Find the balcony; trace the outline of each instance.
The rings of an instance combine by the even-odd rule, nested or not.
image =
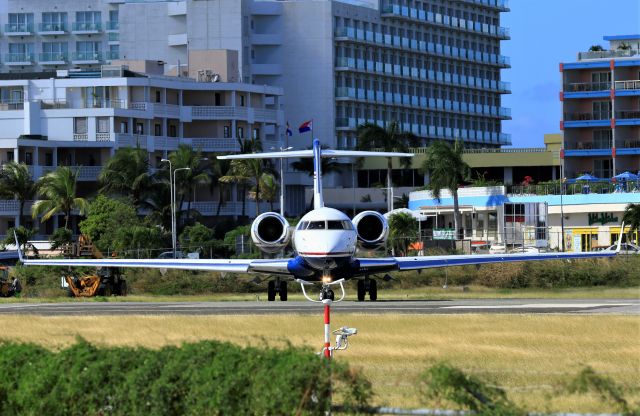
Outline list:
[[[184,138],[183,142],[191,145],[195,149],[205,152],[237,152],[241,150],[237,139],[229,138]]]
[[[0,111],[22,110],[24,109],[24,102],[22,101],[17,101],[13,100],[15,101],[1,101],[0,104]]]
[[[9,53],[5,55],[5,59],[4,64],[10,66],[23,66],[32,65],[34,61],[34,54],[30,53]]]
[[[102,169],[102,166],[68,166],[73,171],[78,171],[78,181],[97,181],[99,175]],[[57,166],[42,166],[42,176],[57,169]]]
[[[188,41],[187,33],[182,33],[178,34],[172,34],[168,35],[168,45],[171,46],[186,46]]]
[[[34,25],[31,23],[10,23],[5,25],[5,36],[29,36],[34,34]]]
[[[608,58],[612,58],[627,57],[636,56],[640,54],[640,50],[611,50],[607,51],[598,51],[578,52],[578,60],[603,59]]]
[[[282,35],[280,34],[256,33],[252,33],[251,38],[251,43],[254,45],[265,45],[263,46],[282,45]]]
[[[612,82],[599,82],[595,83],[571,83],[564,86],[564,98],[572,98],[609,97],[612,86]]]
[[[109,60],[115,60],[120,59],[120,56],[119,51],[107,51],[106,54],[106,59]]]
[[[72,63],[77,64],[96,64],[102,61],[102,52],[72,52]]]
[[[168,16],[177,16],[186,15],[187,13],[187,8],[186,1],[175,1],[173,2],[168,2],[167,5],[168,8],[167,11]]]
[[[61,65],[65,64],[68,60],[68,53],[64,52],[50,52],[46,53],[39,53],[39,63],[42,65]]]
[[[621,110],[615,112],[616,118],[616,125],[625,126],[631,126],[640,125],[640,110],[628,109],[630,110]]]
[[[107,39],[109,44],[118,44],[119,42],[119,33],[117,32],[109,32],[108,35]]]
[[[106,30],[107,32],[114,31],[118,31],[119,29],[119,22],[117,21],[107,21],[106,24]]]
[[[615,85],[616,95],[622,95],[617,93],[620,91],[639,90],[640,90],[640,80],[627,80],[623,81],[615,81]]]
[[[72,33],[79,35],[83,35],[96,34],[102,31],[102,22],[74,22],[72,25]]]
[[[410,20],[415,20],[439,26],[473,32],[473,33],[487,36],[496,37],[500,39],[510,39],[510,32],[508,28],[501,27],[484,23],[477,22],[438,13],[431,12],[420,9],[392,4],[382,10],[382,14]]]
[[[38,26],[38,34],[45,36],[59,35],[63,35],[67,32],[68,28],[66,23],[39,23]]]
[[[251,64],[251,71],[253,75],[282,75],[282,64]]]

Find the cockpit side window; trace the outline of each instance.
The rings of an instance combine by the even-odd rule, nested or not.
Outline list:
[[[324,230],[325,228],[325,221],[313,221],[309,222],[308,230]]]
[[[308,224],[308,222],[307,221],[303,221],[299,223],[297,229],[299,230],[303,230],[307,228]]]
[[[353,224],[350,222],[352,221],[344,220],[340,222],[342,222],[343,229],[348,230],[353,230]]]

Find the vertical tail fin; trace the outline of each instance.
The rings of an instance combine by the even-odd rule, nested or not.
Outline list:
[[[618,253],[620,252],[621,248],[622,240],[624,233],[624,220],[621,225],[620,233],[619,236],[616,249],[615,252]]]
[[[314,209],[318,209],[324,207],[324,204],[322,190],[322,183],[321,160],[321,147],[320,143],[318,139],[313,139],[313,155],[314,177]]]
[[[20,262],[24,263],[24,259],[22,251],[21,251],[19,242],[16,231],[14,229],[14,236],[17,250]]]

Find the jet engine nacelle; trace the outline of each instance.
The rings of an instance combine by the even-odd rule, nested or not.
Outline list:
[[[287,245],[290,239],[291,235],[289,223],[284,217],[277,213],[273,212],[266,212],[258,216],[253,222],[251,228],[251,236],[254,243],[263,251],[267,253],[274,253],[279,251]]]
[[[358,242],[363,248],[370,249],[376,248],[385,243],[389,233],[389,229],[387,221],[383,215],[375,211],[364,211],[356,216],[352,221],[356,230]]]

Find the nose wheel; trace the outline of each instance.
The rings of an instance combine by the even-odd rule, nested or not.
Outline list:
[[[357,285],[357,295],[358,301],[364,301],[368,291],[370,301],[377,301],[377,281],[366,277],[362,280],[358,280]]]
[[[333,291],[329,286],[323,286],[319,296],[320,301],[327,300],[335,301],[335,295]]]

